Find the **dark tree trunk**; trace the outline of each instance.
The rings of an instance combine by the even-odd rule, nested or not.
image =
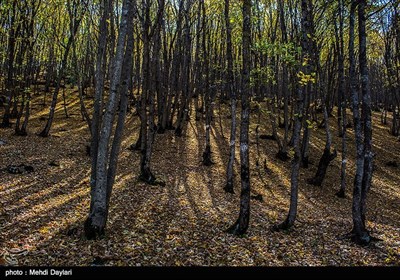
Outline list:
[[[51,127],[54,119],[55,110],[56,108],[59,91],[61,87],[61,83],[65,70],[67,66],[67,61],[70,49],[75,38],[76,33],[78,32],[79,26],[83,18],[86,9],[85,7],[81,15],[74,14],[74,16],[70,14],[70,19],[72,27],[70,36],[69,36],[67,44],[64,51],[63,58],[61,63],[61,67],[58,74],[56,87],[54,91],[50,108],[49,116],[46,124],[43,130],[39,134],[39,136],[44,137],[48,137],[50,132]]]
[[[366,226],[366,202],[367,194],[371,186],[373,171],[372,133],[371,96],[367,55],[367,41],[366,22],[367,18],[366,11],[367,1],[360,1],[358,8],[359,36],[359,58],[361,81],[362,105],[363,133],[364,131],[364,171],[363,175],[360,201],[361,203],[361,219],[365,230]],[[365,238],[365,235],[358,235],[356,231],[356,242],[367,243],[372,239],[369,237]]]
[[[210,55],[211,51],[209,46],[207,49],[207,39],[206,26],[207,28],[206,21],[206,10],[203,0],[202,3],[202,25],[205,30],[203,31],[202,44],[203,54],[204,58],[203,63],[205,76],[204,85],[204,89],[205,93],[204,97],[205,107],[205,149],[202,156],[203,157],[202,161],[204,165],[209,166],[213,164],[211,156],[211,132],[212,104],[212,99],[210,85],[210,77]]]
[[[249,105],[251,87],[250,83],[251,51],[251,39],[252,25],[251,21],[252,13],[252,7],[251,0],[243,0],[243,28],[242,57],[243,61],[242,70],[242,87],[241,104],[242,108],[241,117],[240,140],[241,185],[240,204],[240,210],[238,219],[228,230],[228,232],[239,236],[245,234],[249,226],[250,212],[250,177],[249,154],[249,133],[250,111],[250,103]]]
[[[297,213],[298,195],[299,173],[301,157],[300,144],[300,134],[303,121],[304,101],[304,91],[307,86],[303,84],[297,87],[297,95],[294,118],[295,118],[293,133],[293,147],[294,153],[292,162],[291,179],[291,188],[289,212],[284,222],[273,227],[274,231],[286,230],[292,227],[296,219]],[[310,41],[309,34],[312,34],[311,29],[312,31],[311,8],[311,0],[302,0],[301,3],[302,18],[301,16],[302,35],[301,39],[302,55],[302,62],[305,59],[310,57],[310,50],[312,45]],[[310,75],[311,71],[310,64],[304,64],[303,62],[301,69],[303,73]]]
[[[107,174],[107,208],[111,195],[112,189],[114,184],[120,148],[123,134],[128,105],[129,91],[129,82],[131,78],[133,58],[134,40],[133,32],[128,32],[126,41],[127,39],[125,54],[122,67],[121,80],[121,84],[119,90],[119,94],[120,98],[119,103],[119,112],[113,140],[112,145],[108,167]],[[128,31],[132,30],[132,21],[129,17],[128,28],[127,26]]]
[[[226,28],[226,36],[227,40],[226,44],[227,70],[227,82],[226,86],[231,102],[231,129],[229,146],[230,148],[229,153],[229,157],[226,174],[227,174],[227,179],[225,187],[225,191],[229,193],[234,193],[234,182],[233,184],[234,169],[233,169],[235,158],[236,132],[236,93],[234,87],[233,61],[232,46],[232,30],[230,22],[230,0],[225,0],[225,7],[224,12]]]
[[[289,82],[288,75],[288,69],[286,62],[283,62],[282,69],[282,87],[284,103],[284,136],[282,145],[282,149],[278,151],[277,158],[282,159],[280,160],[286,161],[288,158],[287,145],[288,147],[289,125],[289,110],[288,106],[289,102],[289,95],[288,86]],[[283,43],[286,44],[288,43],[287,29],[285,21],[285,16],[284,1],[278,1],[279,5],[279,13],[280,23],[282,34]]]
[[[90,180],[91,190],[92,191],[91,195],[93,198],[93,191],[96,184],[97,157],[98,153],[98,147],[100,130],[103,107],[103,101],[105,78],[105,73],[107,58],[106,60],[107,41],[108,33],[107,22],[109,19],[109,14],[111,10],[112,4],[112,0],[104,0],[101,2],[102,10],[102,16],[99,23],[100,27],[100,32],[97,53],[95,75],[95,91],[92,122],[91,141],[90,149],[91,153],[91,176]]]
[[[187,120],[190,102],[194,92],[190,90],[191,62],[192,44],[190,30],[190,22],[189,15],[191,8],[192,4],[192,0],[186,0],[186,6],[184,14],[185,20],[184,44],[183,46],[184,50],[182,72],[182,87],[181,104],[180,109],[178,115],[175,133],[176,136],[182,136],[183,126]]]
[[[113,69],[110,87],[110,94],[107,105],[101,125],[97,155],[96,183],[91,196],[91,207],[89,215],[85,223],[85,234],[88,239],[95,239],[103,235],[105,230],[108,213],[108,204],[110,197],[113,178],[110,177],[114,171],[107,168],[113,163],[108,159],[115,160],[117,155],[110,155],[109,151],[109,147],[113,124],[115,116],[115,111],[119,100],[124,99],[119,97],[117,93],[123,93],[124,86],[119,83],[121,83],[126,39],[128,31],[132,33],[132,24],[134,11],[133,6],[133,0],[124,0],[118,37],[118,41],[112,69]],[[114,142],[112,150],[114,152],[118,151],[121,139],[120,130],[114,137]],[[119,123],[121,129],[122,129],[124,113],[121,113]]]
[[[15,54],[16,32],[15,28],[16,10],[17,0],[12,1],[12,7],[10,21],[10,27],[8,36],[7,65],[7,77],[6,81],[7,97],[5,109],[1,126],[6,128],[11,126],[10,120],[11,116],[11,112],[12,100],[14,93],[14,58]]]
[[[346,145],[347,137],[347,112],[345,88],[344,58],[344,21],[343,10],[344,6],[343,4],[343,0],[339,0],[338,6],[339,22],[339,30],[337,38],[338,44],[338,74],[338,83],[339,81],[338,90],[338,96],[341,96],[341,103],[337,105],[341,108],[341,122],[340,124],[342,128],[341,134],[342,138],[342,147],[341,170],[341,178],[340,189],[336,196],[343,198],[345,197],[346,185],[346,174],[347,152],[347,143]]]
[[[74,41],[73,44],[73,55],[75,76],[76,76],[78,88],[79,97],[80,109],[83,120],[87,122],[90,133],[92,133],[91,120],[85,104],[83,94],[84,96],[84,91],[83,84],[80,71],[79,70],[77,53],[76,52],[76,45]]]
[[[54,48],[55,44],[51,44],[49,52],[49,55],[46,70],[46,76],[45,89],[45,93],[51,92],[50,91],[50,87],[54,79]],[[45,103],[44,101],[44,105],[45,107]],[[43,95],[46,96],[46,95],[47,94]]]
[[[355,34],[355,14],[358,2],[359,1],[353,0],[351,6],[350,15],[349,38],[349,49],[350,71],[350,78],[353,107],[353,118],[356,142],[356,149],[357,153],[356,158],[356,172],[354,181],[353,198],[352,208],[353,224],[352,237],[355,242],[361,244],[365,244],[370,242],[370,236],[365,227],[362,216],[363,179],[364,175],[365,165],[363,136],[363,132],[359,109],[358,84],[356,73],[354,42]]]
[[[156,130],[154,118],[155,112],[154,100],[155,90],[152,88],[150,83],[152,75],[157,73],[152,73],[150,53],[152,44],[151,39],[156,37],[157,41],[153,45],[155,59],[159,60],[160,45],[156,44],[161,44],[160,39],[161,26],[165,1],[163,0],[159,1],[157,16],[156,21],[154,25],[151,24],[150,11],[150,1],[142,0],[142,7],[144,11],[142,24],[143,34],[143,63],[142,67],[143,75],[143,80],[141,102],[141,150],[140,173],[139,178],[143,181],[149,184],[156,184],[156,178],[151,171],[151,160],[152,148]],[[148,102],[149,108],[149,113],[146,112]]]
[[[309,145],[310,137],[309,120],[310,122],[309,115],[309,110],[311,90],[311,86],[309,85],[308,84],[304,90],[305,94],[304,95],[305,102],[303,107],[305,108],[303,122],[304,126],[303,127],[303,136],[300,147],[301,151],[301,165],[304,169],[309,167]]]
[[[325,148],[322,156],[319,162],[317,171],[314,177],[306,181],[310,184],[317,186],[322,186],[323,181],[325,177],[327,169],[331,161],[336,158],[337,154],[336,149],[332,154],[330,150],[330,149]]]

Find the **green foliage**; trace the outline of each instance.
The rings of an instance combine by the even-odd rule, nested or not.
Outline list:
[[[279,43],[281,42],[274,43],[270,43],[266,41],[262,41],[260,42],[256,42],[253,46],[253,50],[258,52],[269,57],[275,56],[280,58],[280,60],[290,66],[294,66],[298,65],[297,59],[301,52],[301,47],[297,46],[292,42],[286,43]]]
[[[251,85],[254,86],[257,82],[264,85],[269,83],[270,81],[272,84],[276,84],[275,75],[274,69],[273,68],[269,66],[264,66],[266,67],[261,67],[252,69],[250,75]]]

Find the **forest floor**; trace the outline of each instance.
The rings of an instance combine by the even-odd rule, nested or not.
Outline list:
[[[321,188],[306,184],[306,180],[314,174],[324,146],[324,129],[312,130],[310,150],[311,166],[307,169],[301,169],[299,192],[298,218],[293,229],[286,232],[270,232],[271,226],[284,220],[288,210],[290,187],[290,161],[282,162],[276,159],[277,145],[272,141],[260,140],[259,151],[257,156],[255,129],[257,118],[253,116],[251,126],[251,181],[252,195],[262,194],[264,201],[252,200],[250,227],[247,234],[240,239],[224,232],[236,219],[239,211],[240,175],[235,178],[235,195],[224,193],[225,169],[227,161],[230,124],[228,105],[222,105],[221,111],[216,107],[214,123],[212,127],[212,157],[215,164],[210,167],[203,166],[201,162],[205,139],[204,122],[190,119],[180,139],[171,131],[156,136],[151,170],[162,180],[166,182],[165,186],[149,186],[138,181],[139,154],[126,149],[138,138],[139,118],[133,114],[128,115],[113,194],[111,200],[109,217],[105,238],[95,241],[87,241],[83,235],[83,223],[88,214],[90,201],[89,190],[90,159],[86,154],[85,146],[89,139],[88,129],[79,112],[79,104],[76,91],[70,91],[67,101],[70,118],[66,118],[60,100],[50,138],[42,138],[35,135],[44,127],[49,107],[40,105],[42,98],[33,100],[33,111],[28,127],[29,133],[27,137],[14,136],[14,129],[0,129],[0,139],[6,142],[0,150],[0,253],[13,255],[20,265],[125,265],[132,266],[147,265],[276,266],[341,265],[345,266],[364,265],[400,265],[400,167],[387,167],[387,161],[395,161],[400,165],[400,142],[389,134],[388,127],[380,124],[379,113],[374,113],[374,128],[373,149],[376,154],[373,180],[368,199],[367,225],[373,236],[382,240],[365,247],[357,246],[347,239],[340,238],[352,229],[351,209],[352,185],[354,174],[354,131],[349,129],[348,153],[347,196],[343,199],[334,196],[340,185],[341,139],[337,138],[335,119],[331,118],[334,141],[339,153],[328,169],[327,176]],[[34,172],[16,175],[7,173],[5,169],[9,164],[34,166]],[[260,134],[271,134],[270,120],[261,115]],[[256,166],[257,157],[262,162],[266,159],[268,169]],[[237,153],[236,174],[239,166]]]

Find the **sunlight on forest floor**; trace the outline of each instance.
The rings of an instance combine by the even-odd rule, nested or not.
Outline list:
[[[256,150],[255,130],[251,130],[251,177],[252,195],[262,194],[263,201],[252,200],[249,234],[240,239],[224,232],[236,220],[239,210],[240,176],[236,175],[234,196],[223,192],[225,181],[225,168],[229,151],[228,141],[230,125],[228,105],[222,105],[222,112],[216,111],[212,133],[212,157],[215,164],[210,167],[202,166],[201,159],[205,143],[204,122],[195,122],[194,117],[187,123],[182,138],[175,137],[172,130],[156,137],[152,162],[152,169],[156,176],[167,183],[165,187],[146,185],[138,181],[139,154],[126,149],[138,138],[139,118],[129,113],[120,155],[116,181],[110,204],[109,222],[104,240],[88,241],[83,237],[83,223],[87,215],[90,201],[89,191],[90,161],[85,147],[89,139],[88,129],[80,114],[76,90],[67,89],[66,94],[75,96],[67,99],[69,118],[65,118],[61,99],[57,108],[55,122],[48,139],[34,135],[43,128],[49,107],[40,105],[43,100],[33,99],[33,114],[29,123],[27,137],[14,136],[12,129],[0,130],[0,138],[8,143],[0,148],[0,236],[1,250],[28,249],[26,256],[18,256],[19,265],[90,265],[96,257],[102,259],[105,265],[400,265],[400,168],[385,166],[388,161],[400,162],[400,143],[388,133],[388,128],[380,125],[378,112],[374,116],[374,149],[376,153],[373,183],[368,199],[368,227],[374,236],[383,240],[364,248],[355,245],[348,240],[337,239],[351,230],[351,198],[354,169],[354,132],[349,130],[347,197],[339,200],[335,195],[340,185],[340,143],[333,118],[331,125],[335,144],[339,154],[328,169],[327,176],[322,188],[307,185],[305,180],[314,174],[323,149],[325,135],[323,129],[313,130],[311,136],[310,155],[311,164],[309,169],[301,169],[299,197],[299,214],[294,229],[288,232],[272,233],[269,227],[285,218],[289,202],[290,186],[290,162],[282,162],[276,159],[277,145],[272,141],[260,140],[259,155]],[[33,165],[35,171],[28,174],[12,175],[3,170],[8,164],[22,164]],[[271,134],[270,120],[262,115],[260,125],[260,134]],[[262,163],[266,159],[268,169],[255,166],[257,156]],[[59,162],[59,166],[49,166],[55,160]],[[237,153],[236,170],[237,175],[239,155]]]

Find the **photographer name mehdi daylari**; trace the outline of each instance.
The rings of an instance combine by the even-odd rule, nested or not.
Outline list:
[[[72,269],[68,270],[63,270],[65,269],[60,270],[54,269],[29,269],[29,275],[41,275],[45,276],[49,275],[60,276],[71,276],[72,274]]]

